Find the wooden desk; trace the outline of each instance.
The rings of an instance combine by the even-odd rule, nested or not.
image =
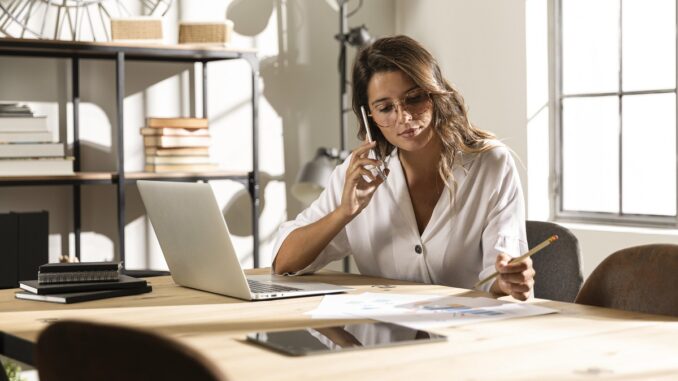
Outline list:
[[[0,331],[33,342],[42,328],[55,319],[72,318],[129,325],[153,330],[173,337],[199,350],[213,360],[233,380],[373,380],[378,379],[411,380],[444,379],[467,380],[568,380],[605,379],[614,380],[649,379],[678,380],[678,319],[541,300],[532,302],[560,310],[560,314],[492,322],[435,330],[448,336],[448,342],[350,352],[306,357],[288,357],[244,342],[246,333],[256,330],[327,326],[344,322],[337,320],[313,320],[302,313],[316,307],[322,297],[310,297],[262,302],[247,302],[175,286],[169,277],[149,279],[155,290],[150,294],[67,305],[14,300],[12,290],[0,290]],[[302,278],[352,286],[359,292],[428,293],[478,295],[467,290],[335,273],[324,273]],[[397,285],[393,288],[372,287],[381,284]]]

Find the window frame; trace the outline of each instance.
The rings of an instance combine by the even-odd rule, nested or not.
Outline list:
[[[619,37],[618,41],[619,59],[618,92],[570,94],[564,95],[562,90],[563,84],[562,4],[565,0],[554,0],[551,20],[553,24],[551,71],[551,94],[552,104],[551,131],[553,152],[551,170],[552,185],[550,189],[551,215],[554,221],[631,226],[659,227],[668,228],[678,228],[678,29],[675,37],[676,51],[676,82],[673,89],[662,89],[638,91],[623,91],[622,19],[623,15],[623,0],[619,0]],[[623,106],[622,97],[631,95],[661,94],[672,93],[676,95],[676,149],[675,156],[677,161],[676,172],[676,199],[677,211],[675,216],[669,216],[623,213],[623,152],[622,141],[624,132],[622,114]],[[619,101],[619,132],[618,141],[619,151],[618,164],[619,178],[617,187],[619,196],[619,213],[563,210],[563,100],[570,98],[600,97],[602,96],[617,96]],[[675,18],[678,26],[678,3]]]

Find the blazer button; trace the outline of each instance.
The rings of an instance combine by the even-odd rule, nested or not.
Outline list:
[[[421,245],[417,244],[414,249],[417,254],[421,254],[423,251],[423,249]]]

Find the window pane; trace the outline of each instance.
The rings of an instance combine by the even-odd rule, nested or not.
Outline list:
[[[619,0],[562,0],[562,35],[563,93],[567,94],[609,92],[618,92],[619,85]]]
[[[623,62],[622,66],[623,86],[624,91],[631,91],[675,88],[676,58],[676,17],[675,0],[624,0],[622,4],[622,30]]]
[[[675,132],[676,124],[676,100],[674,94],[652,94],[646,95],[627,96],[622,98],[623,143],[622,148],[623,182],[623,202],[622,209],[624,213],[658,215],[676,215],[676,137]]]
[[[563,209],[570,211],[586,211],[618,213],[619,199],[619,169],[618,165],[619,153],[619,139],[618,135],[619,125],[618,97],[571,98],[563,100],[563,188]]]

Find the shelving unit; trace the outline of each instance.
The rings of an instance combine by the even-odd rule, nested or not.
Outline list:
[[[125,184],[134,183],[138,180],[195,181],[204,181],[228,179],[239,182],[248,188],[252,201],[253,262],[255,268],[259,266],[259,231],[258,216],[259,202],[258,143],[259,62],[255,50],[239,50],[216,47],[199,47],[183,45],[155,45],[133,46],[115,43],[80,42],[0,38],[0,56],[21,56],[59,58],[70,59],[72,72],[73,150],[75,175],[67,176],[46,176],[0,177],[0,186],[19,186],[64,185],[73,186],[73,217],[75,241],[75,255],[80,259],[81,207],[81,186],[86,185],[107,184],[116,186],[116,193],[118,217],[118,254],[121,261],[125,261]],[[248,62],[252,71],[251,81],[252,97],[252,170],[248,172],[225,171],[201,173],[162,173],[124,172],[124,114],[123,105],[124,97],[125,61],[152,61],[198,63],[202,63],[202,115],[207,118],[207,63],[214,61],[233,60],[242,59]],[[82,59],[115,60],[116,121],[117,137],[117,172],[80,172],[79,108],[80,94],[79,64]]]

